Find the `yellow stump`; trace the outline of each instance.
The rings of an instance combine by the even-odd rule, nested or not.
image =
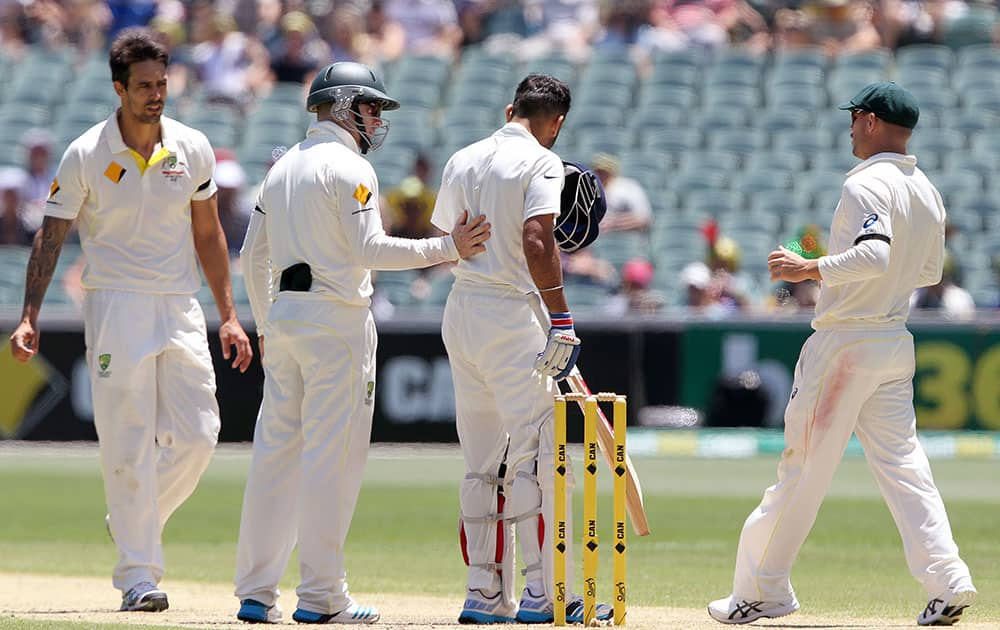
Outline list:
[[[615,458],[613,500],[615,537],[614,552],[614,625],[624,625],[626,616],[626,454],[626,420],[627,414],[626,397],[619,396],[614,400],[613,421]]]
[[[589,396],[585,401],[584,426],[584,520],[585,524],[583,538],[584,586],[584,626],[589,628],[596,617],[597,595],[598,548],[597,519],[597,445],[596,428],[598,408],[597,397]]]
[[[566,447],[566,398],[558,395],[555,399],[554,436],[555,447],[554,468],[554,519],[555,523],[553,540],[555,597],[554,608],[554,626],[566,626],[566,532],[566,506],[567,502],[566,487],[567,462]]]

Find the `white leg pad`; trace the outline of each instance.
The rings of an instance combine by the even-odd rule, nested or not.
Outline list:
[[[503,520],[505,500],[503,478],[495,475],[468,473],[461,484],[460,501],[462,512],[459,525],[463,555],[469,567],[467,585],[468,589],[479,589],[491,594],[499,591],[512,609],[517,606],[514,597],[514,524]]]

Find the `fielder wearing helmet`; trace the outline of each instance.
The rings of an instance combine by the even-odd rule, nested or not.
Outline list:
[[[581,164],[564,160],[565,183],[561,195],[560,213],[554,227],[555,240],[561,251],[574,252],[591,244],[599,236],[599,224],[603,218],[607,209],[606,197],[602,184],[595,173]]]
[[[374,71],[362,64],[354,62],[336,62],[320,71],[312,82],[307,100],[307,110],[330,118],[355,136],[362,154],[376,150],[384,141],[389,129],[389,122],[379,116],[380,112],[398,109],[401,105],[398,101],[387,95],[383,82]],[[327,107],[330,113],[326,116]]]

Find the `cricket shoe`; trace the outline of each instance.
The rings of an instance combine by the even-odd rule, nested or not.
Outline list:
[[[554,622],[554,608],[553,604],[542,591],[541,586],[536,587],[540,594],[534,593],[529,585],[523,591],[516,619],[517,622],[527,624],[550,624]],[[584,623],[584,604],[582,596],[575,596],[566,605],[566,619],[568,623]],[[607,621],[613,617],[613,609],[606,604],[598,604],[595,617],[597,621]]]
[[[486,595],[479,589],[467,589],[467,596],[458,620],[459,624],[506,624],[515,622],[515,611],[510,606],[506,605],[500,592],[491,597]]]
[[[762,618],[774,618],[786,616],[797,611],[800,606],[794,594],[790,602],[769,602],[741,599],[731,596],[713,601],[708,606],[708,611],[711,617],[720,623],[729,624],[746,624]]]
[[[141,582],[127,591],[123,596],[120,611],[131,611],[158,612],[166,610],[169,606],[166,593],[149,582]]]
[[[241,601],[241,605],[237,615],[237,619],[249,623],[261,623],[272,624],[281,623],[282,619],[282,613],[280,609],[277,605],[267,606],[261,602],[253,599],[246,599]]]
[[[306,624],[372,624],[378,622],[380,618],[380,612],[373,607],[360,606],[353,601],[348,607],[338,612],[330,614],[318,613],[299,608],[293,613],[292,618],[295,622]]]
[[[973,603],[978,593],[974,590],[966,590],[955,593],[950,593],[939,598],[935,598],[930,600],[924,610],[917,618],[918,625],[925,626],[950,626],[959,622],[965,608]]]

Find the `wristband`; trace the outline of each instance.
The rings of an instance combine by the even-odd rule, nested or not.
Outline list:
[[[573,329],[574,325],[573,319],[570,312],[563,312],[559,313],[550,313],[551,328],[564,330]]]

